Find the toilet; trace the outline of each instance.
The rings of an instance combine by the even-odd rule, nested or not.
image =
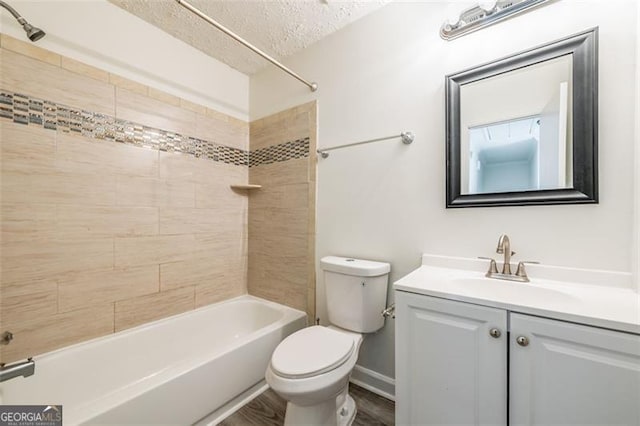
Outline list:
[[[356,414],[355,402],[348,392],[349,377],[357,361],[363,333],[373,333],[384,326],[383,312],[385,306],[390,265],[386,263],[332,256],[321,258],[320,264],[323,271],[329,326],[311,326],[294,333],[283,340],[275,349],[265,375],[266,381],[272,389],[287,401],[285,425],[331,425],[342,426],[352,424]]]

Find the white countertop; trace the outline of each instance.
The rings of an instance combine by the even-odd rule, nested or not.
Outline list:
[[[394,283],[395,290],[427,295],[494,307],[517,312],[573,322],[622,331],[640,334],[640,294],[631,287],[631,275],[624,273],[553,267],[541,265],[526,265],[527,272],[531,281],[526,283],[484,278],[489,262],[480,260],[424,255],[422,266]],[[515,264],[511,269],[515,272]]]

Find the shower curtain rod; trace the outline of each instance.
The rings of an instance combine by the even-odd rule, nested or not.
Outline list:
[[[318,88],[318,84],[314,82],[309,82],[293,71],[272,57],[233,32],[210,17],[186,1],[184,0],[176,0],[178,4],[190,11],[205,21],[243,45],[262,57],[301,82],[309,87],[312,92],[315,92]]]

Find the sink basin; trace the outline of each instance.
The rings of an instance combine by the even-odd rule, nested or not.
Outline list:
[[[453,291],[463,293],[472,297],[494,299],[524,300],[529,303],[536,303],[540,301],[566,301],[573,298],[571,295],[560,290],[536,285],[529,283],[514,282],[505,280],[492,279],[484,277],[459,277],[447,281],[447,287]]]

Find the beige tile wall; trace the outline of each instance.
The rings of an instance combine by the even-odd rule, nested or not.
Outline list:
[[[230,165],[180,154],[163,152],[3,121],[0,125],[1,276],[0,283],[0,331],[11,330],[15,336],[10,345],[0,347],[0,362],[10,362],[189,310],[246,292],[248,203],[246,195],[233,192],[228,184],[248,182],[248,167]],[[0,88],[206,139],[245,150],[249,148],[249,125],[236,119],[3,35],[0,36]]]
[[[250,123],[250,144],[251,151],[294,140],[310,137],[310,157],[250,167],[249,182],[262,185],[262,190],[252,191],[249,200],[249,254],[248,287],[251,294],[306,311],[310,322],[315,320],[315,221],[316,119],[316,103],[311,102]]]

